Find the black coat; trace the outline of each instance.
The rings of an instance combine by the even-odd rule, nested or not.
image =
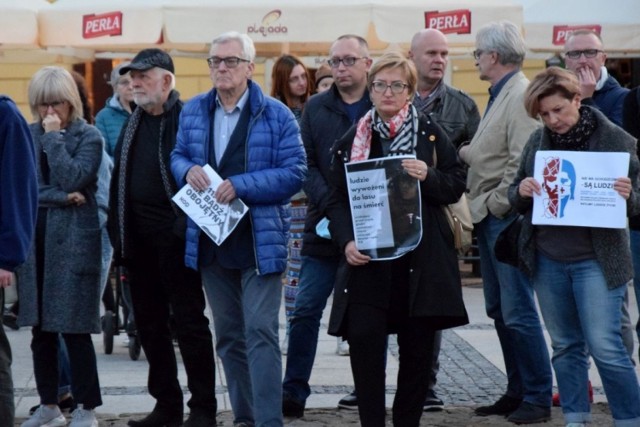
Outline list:
[[[336,256],[340,253],[330,240],[319,237],[315,231],[317,223],[327,216],[326,211],[330,190],[328,181],[330,173],[331,159],[330,149],[336,142],[341,137],[350,129],[353,124],[346,111],[337,88],[334,84],[330,89],[320,94],[315,95],[305,104],[301,125],[301,134],[307,157],[308,174],[303,186],[308,199],[308,205],[303,238],[302,255],[319,256]],[[362,116],[372,107],[366,90],[363,96],[362,110],[357,115]]]
[[[453,235],[441,206],[457,202],[465,188],[464,168],[457,156],[455,149],[439,126],[435,125],[428,117],[421,115],[419,125],[416,155],[430,166],[426,180],[421,182],[423,237],[416,249],[408,254],[410,267],[406,275],[409,279],[407,304],[410,317],[427,317],[434,329],[444,329],[467,324],[469,319],[463,301],[457,255],[454,245]],[[343,258],[336,281],[329,331],[333,335],[343,335],[345,331],[343,322],[347,306],[351,302],[369,304],[384,308],[389,306],[391,289],[397,276],[391,273],[398,260],[384,261],[373,261],[361,267],[350,267]],[[345,177],[344,163],[349,161],[356,130],[355,126],[331,148],[334,156],[330,183],[332,190],[327,209],[329,215],[331,235],[341,250],[354,237]],[[382,157],[381,149],[374,134],[370,158]],[[432,168],[434,143],[437,155],[437,168]]]

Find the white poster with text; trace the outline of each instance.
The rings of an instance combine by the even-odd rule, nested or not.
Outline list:
[[[536,225],[553,225],[616,228],[626,228],[626,201],[612,188],[616,178],[628,176],[630,153],[563,151],[538,151],[535,158],[534,177],[542,187],[541,195],[534,195],[532,223]]]
[[[375,260],[383,260],[396,258],[415,248],[422,237],[420,190],[417,180],[407,175],[400,163],[407,156],[398,156],[350,163],[345,165],[355,242],[359,251],[370,256]]]
[[[217,188],[222,182],[221,177],[215,172],[211,166],[207,164],[203,168],[211,182],[210,186],[205,190],[200,192],[196,190],[189,184],[180,189],[172,199],[202,230],[216,245],[221,245],[227,237],[231,234],[242,218],[247,213],[249,209],[239,198],[234,199],[230,204],[222,204],[218,202],[215,197],[215,192]]]

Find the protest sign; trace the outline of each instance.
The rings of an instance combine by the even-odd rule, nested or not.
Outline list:
[[[224,241],[233,231],[244,215],[248,212],[249,208],[238,198],[234,199],[230,204],[222,204],[218,202],[215,197],[215,192],[217,188],[222,182],[221,177],[212,169],[210,165],[205,165],[203,169],[209,178],[211,182],[210,186],[205,190],[200,192],[194,189],[190,184],[186,184],[172,199],[202,230],[216,245],[221,245]]]

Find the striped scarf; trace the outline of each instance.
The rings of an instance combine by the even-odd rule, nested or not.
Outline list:
[[[356,133],[352,147],[350,161],[361,161],[369,158],[373,130],[378,131],[382,138],[391,140],[390,152],[389,156],[398,155],[414,154],[417,140],[418,119],[418,115],[415,108],[411,103],[407,103],[400,111],[387,122],[384,122],[377,113],[374,106],[358,123]]]

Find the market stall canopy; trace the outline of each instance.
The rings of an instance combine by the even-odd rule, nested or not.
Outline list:
[[[38,16],[41,45],[47,47],[59,47],[90,48],[96,51],[119,51],[134,51],[162,43],[163,16],[162,1],[146,0],[111,0],[105,1],[83,0],[57,0],[48,8],[41,10]]]
[[[522,6],[514,0],[373,0],[280,0],[276,3],[269,3],[262,0],[238,0],[228,1],[194,0],[58,0],[39,14],[40,44],[47,47],[89,48],[99,52],[131,52],[146,47],[155,46],[177,52],[206,53],[211,41],[216,35],[232,30],[248,34],[255,43],[259,56],[277,56],[283,53],[294,53],[300,55],[327,55],[330,44],[342,34],[355,34],[367,39],[373,52],[380,52],[397,45],[406,50],[413,35],[422,28],[437,28],[448,34],[453,53],[457,50],[469,54],[473,47],[477,30],[488,22],[505,19],[522,26]]]
[[[290,52],[315,53],[319,51],[326,55],[327,45],[343,34],[355,34],[367,38],[371,18],[372,1],[354,0],[327,0],[317,1],[281,0],[276,3],[269,3],[262,0],[236,0],[228,2],[200,0],[187,0],[183,1],[166,1],[164,6],[165,28],[165,41],[168,46],[187,50],[206,51],[212,39],[223,32],[236,31],[248,34],[255,43],[259,54]]]
[[[229,30],[234,30],[248,33],[254,41],[259,52],[272,48],[276,54],[286,51],[301,54],[326,54],[329,44],[342,34],[355,34],[367,39],[373,51],[383,50],[391,44],[400,44],[406,48],[415,32],[424,28],[437,28],[448,34],[452,47],[471,49],[474,43],[476,30],[486,23],[506,18],[521,27],[523,20],[521,5],[513,0],[438,0],[426,2],[422,0],[328,0],[316,1],[280,0],[276,7],[261,0],[237,0],[229,3],[200,0],[165,2],[165,41],[167,45],[190,50],[200,50],[199,44],[208,43],[216,35]]]
[[[638,56],[640,52],[640,0],[617,0],[610,2],[599,0],[519,0],[524,9],[525,39],[530,50],[544,52],[561,52],[568,37],[575,30],[585,28],[594,30],[600,34],[607,53],[614,53]]]
[[[521,28],[523,21],[522,7],[517,1],[511,0],[438,0],[434,1],[414,0],[374,0],[373,21],[378,39],[391,43],[408,43],[416,32],[423,28],[436,28],[446,34],[449,42],[450,48],[454,50],[461,48],[473,49],[477,30],[487,23],[502,20],[509,20]]]

